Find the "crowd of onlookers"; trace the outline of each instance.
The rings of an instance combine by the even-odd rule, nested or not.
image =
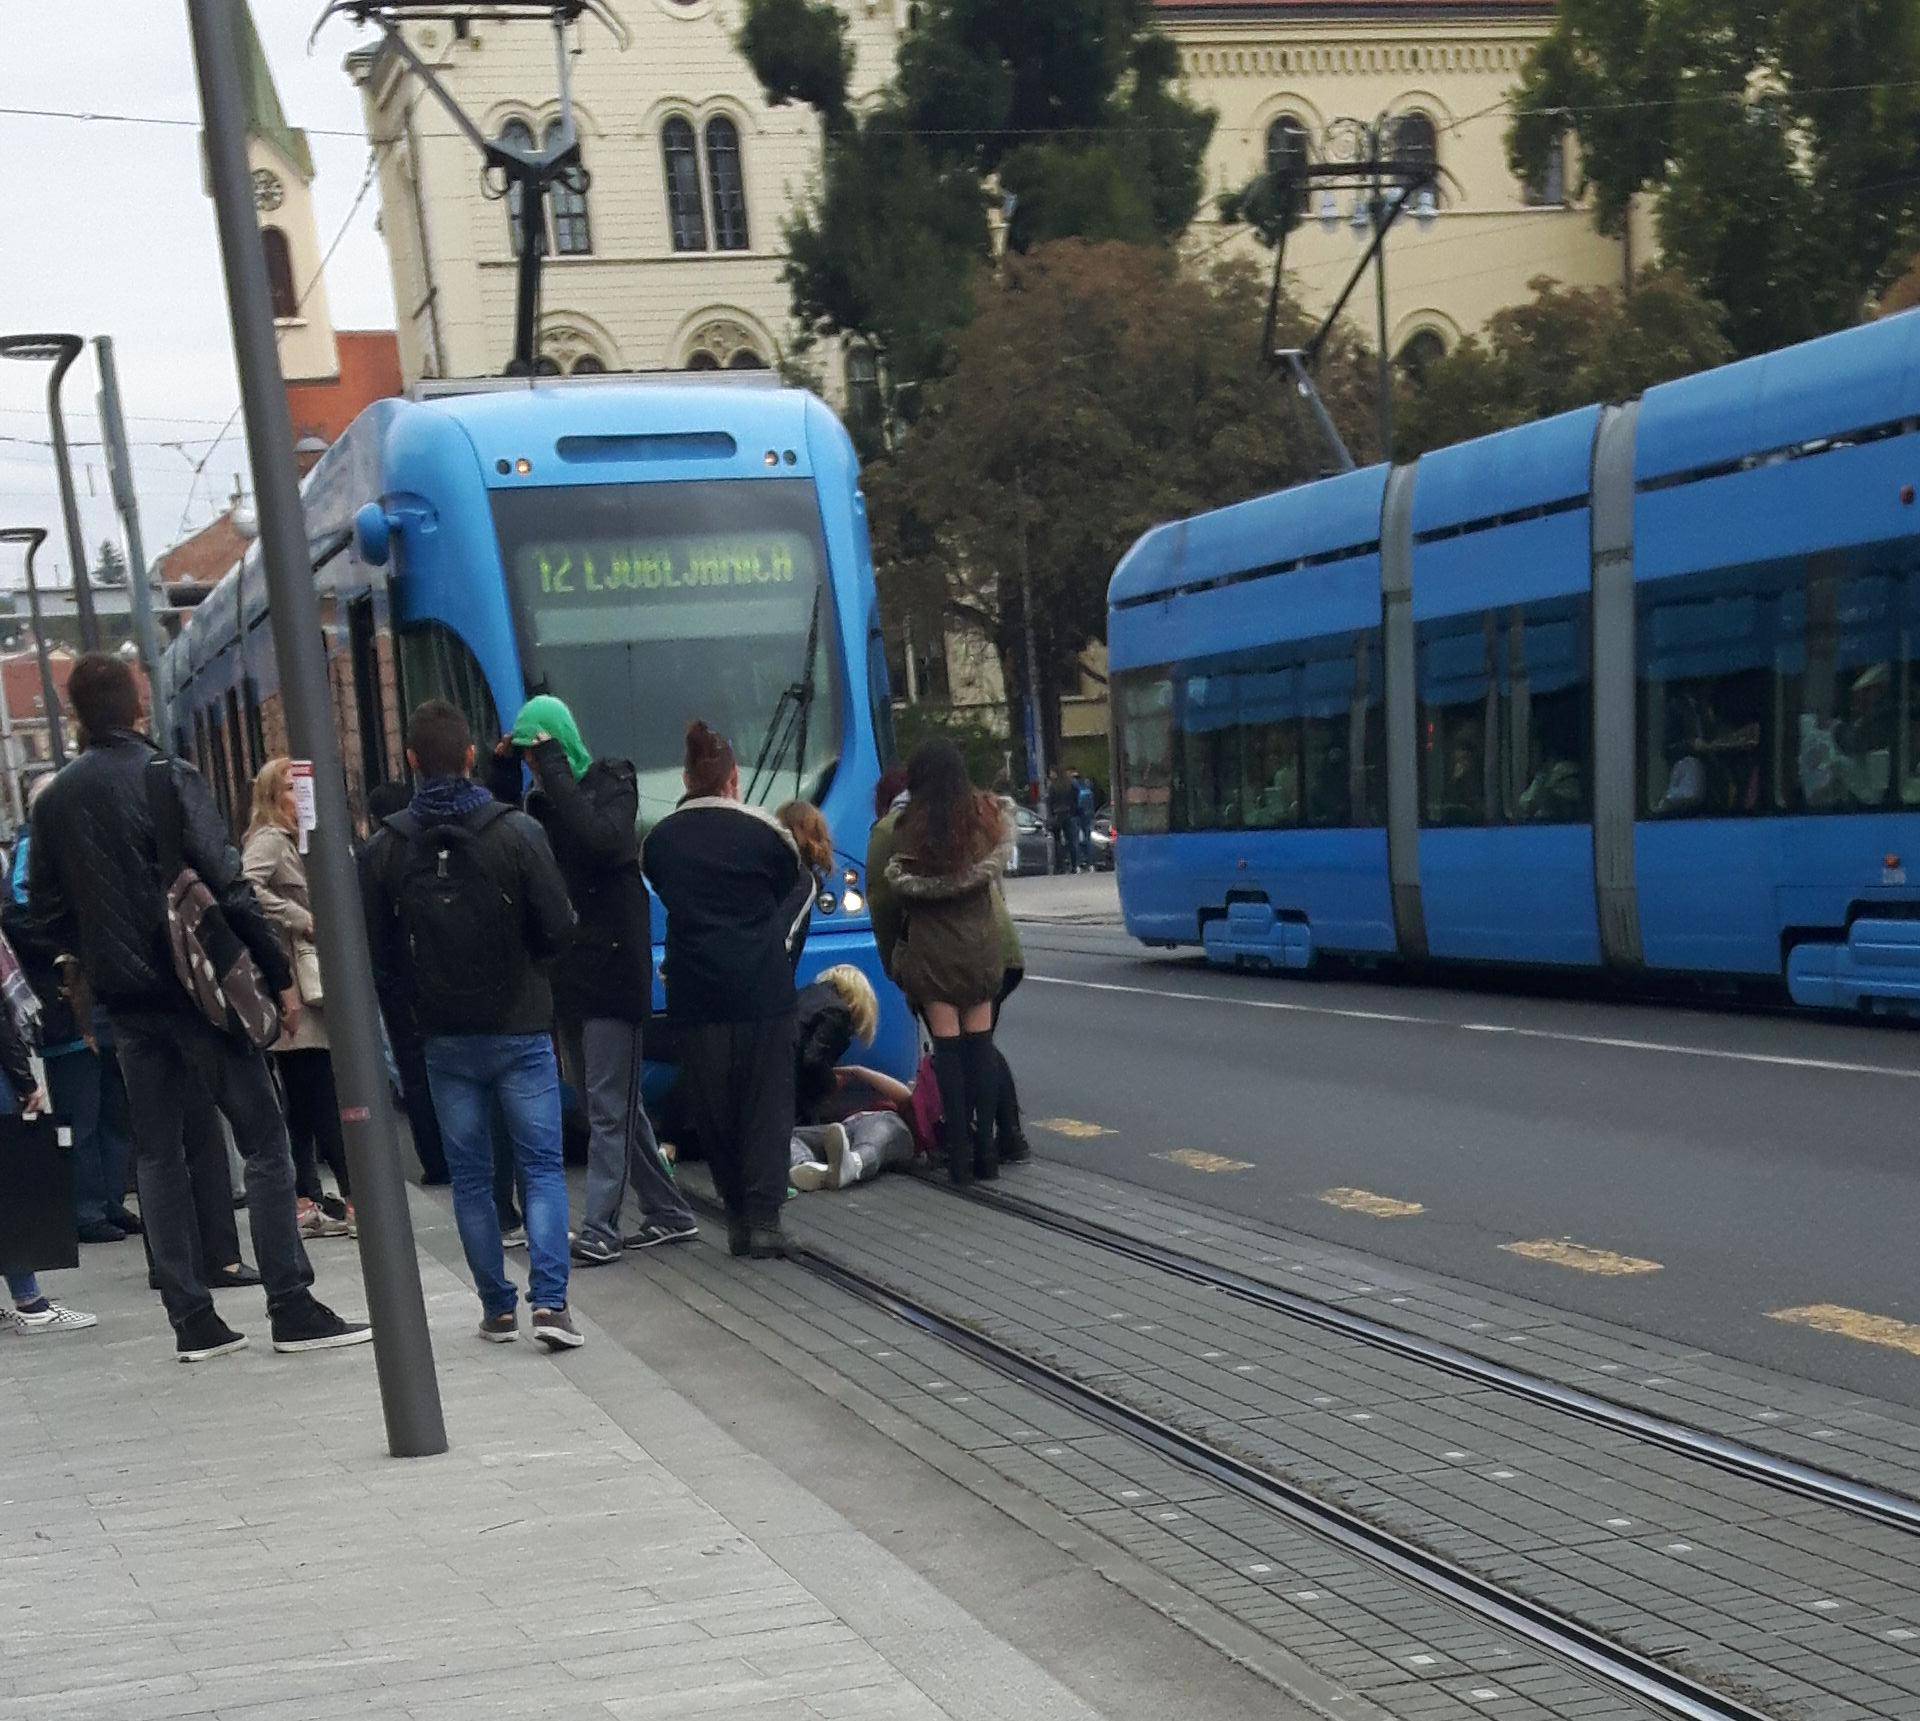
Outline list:
[[[785,1252],[780,1210],[791,1191],[841,1188],[926,1154],[965,1184],[1027,1154],[1013,1081],[992,1034],[1024,963],[998,884],[1012,834],[1007,803],[974,787],[954,746],[932,741],[879,783],[865,876],[880,959],[925,1028],[929,1049],[910,1084],[854,1061],[879,1030],[874,979],[852,964],[796,980],[811,917],[843,870],[820,809],[803,801],[769,812],[744,800],[731,742],[698,720],[687,729],[682,801],[643,834],[633,764],[592,754],[564,702],[540,695],[485,752],[456,707],[431,700],[412,713],[405,742],[412,782],[376,788],[357,858],[388,1064],[426,1184],[451,1183],[454,1215],[489,1341],[519,1337],[521,1291],[506,1270],[507,1249],[526,1248],[530,1335],[551,1351],[583,1342],[568,1303],[570,1272],[699,1236],[676,1162],[704,1158],[725,1213],[731,1253],[760,1258]],[[74,1237],[94,1245],[140,1236],[182,1360],[202,1361],[246,1344],[214,1306],[215,1290],[261,1285],[275,1349],[295,1353],[365,1342],[371,1331],[315,1299],[308,1243],[353,1234],[356,1222],[293,766],[282,757],[261,768],[239,849],[198,774],[147,738],[134,675],[115,658],[92,654],[76,664],[67,691],[82,750],[61,772],[36,782],[0,918],[0,1067],[20,1114],[53,1113],[72,1133]],[[1,1259],[20,1332],[81,1330],[95,1318],[57,1302],[21,1264]],[[579,1217],[570,1224],[563,1152],[570,1124],[581,1118],[587,1165]],[[650,886],[666,909],[665,1016],[655,1020]],[[240,1250],[230,1163],[238,1165],[254,1260]]]

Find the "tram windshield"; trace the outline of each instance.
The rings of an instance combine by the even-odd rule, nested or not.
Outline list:
[[[769,764],[751,798],[766,805],[817,795],[840,751],[841,669],[816,493],[811,480],[797,478],[548,488],[497,493],[493,509],[516,616],[529,692],[549,692],[569,703],[593,752],[630,759],[638,770],[641,820],[655,822],[681,799],[684,726],[698,716],[732,740],[746,793],[763,750]]]

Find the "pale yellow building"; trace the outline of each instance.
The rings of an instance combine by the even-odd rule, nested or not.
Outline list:
[[[1156,0],[1161,21],[1178,44],[1189,93],[1220,114],[1207,166],[1208,197],[1191,245],[1263,256],[1249,239],[1222,229],[1214,207],[1218,193],[1243,186],[1292,147],[1326,161],[1336,120],[1383,121],[1389,141],[1431,147],[1442,174],[1432,221],[1397,220],[1387,243],[1388,346],[1396,354],[1437,341],[1449,347],[1500,309],[1527,298],[1529,281],[1544,273],[1572,286],[1619,285],[1646,260],[1644,233],[1613,240],[1598,233],[1587,211],[1567,201],[1578,163],[1566,159],[1537,186],[1523,185],[1506,164],[1505,143],[1514,91],[1533,49],[1551,29],[1555,7],[1530,0]],[[1350,191],[1335,196],[1329,232],[1318,195],[1288,245],[1287,262],[1295,290],[1309,309],[1325,309],[1357,265],[1369,237],[1364,218],[1356,227]],[[1367,279],[1348,311],[1371,345],[1376,340],[1373,282]]]

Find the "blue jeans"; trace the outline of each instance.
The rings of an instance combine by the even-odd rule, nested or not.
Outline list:
[[[530,1268],[530,1301],[535,1308],[560,1309],[567,1305],[569,1267],[567,1194],[564,1173],[558,1069],[549,1035],[438,1035],[425,1040],[425,1062],[452,1183],[457,1227],[484,1313],[489,1319],[515,1310],[518,1291],[506,1275],[499,1213],[495,1202],[492,1118],[496,1104],[511,1145],[522,1189]]]
[[[4,1274],[5,1284],[16,1306],[28,1306],[40,1300],[42,1294],[35,1275],[30,1273],[24,1275]]]

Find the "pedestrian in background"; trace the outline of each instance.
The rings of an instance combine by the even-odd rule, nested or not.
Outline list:
[[[372,1336],[365,1323],[345,1322],[310,1293],[313,1275],[299,1237],[291,1148],[264,1056],[202,1015],[175,970],[169,942],[160,819],[170,820],[180,860],[194,871],[289,1016],[298,1019],[299,999],[279,936],[259,906],[205,783],[191,766],[161,752],[142,732],[139,688],[128,665],[105,653],[88,653],[75,664],[66,689],[83,747],[40,798],[33,815],[26,927],[45,956],[75,951],[92,994],[110,1022],[130,1103],[136,1177],[152,1260],[182,1362],[197,1362],[238,1349],[247,1342],[218,1316],[195,1256],[198,1243],[192,1193],[183,1158],[184,1092],[195,1081],[227,1117],[245,1161],[249,1218],[276,1351],[300,1352],[364,1343]]]
[[[685,796],[645,839],[643,868],[667,912],[665,975],[667,1003],[678,1043],[687,1105],[727,1212],[730,1252],[757,1258],[785,1254],[779,1214],[787,1190],[788,1147],[794,1119],[795,989],[792,956],[817,887],[790,832],[773,815],[741,803],[738,763],[730,742],[697,719],[687,729],[684,770]]]
[[[1097,808],[1097,798],[1093,783],[1083,774],[1075,769],[1070,775],[1075,794],[1074,823],[1076,862],[1080,870],[1092,872],[1094,868],[1092,841],[1093,821]]]
[[[300,1012],[271,1050],[285,1096],[285,1114],[294,1157],[301,1232],[307,1239],[352,1235],[351,1187],[324,1013],[324,999],[305,862],[300,850],[291,760],[280,756],[264,763],[253,784],[251,816],[243,847],[243,868],[265,913],[279,931],[301,1002]],[[323,1159],[339,1189],[335,1210],[329,1210],[319,1168]]]
[[[97,1325],[97,1316],[66,1307],[44,1293],[34,1272],[15,1269],[0,1259],[0,1273],[15,1307],[10,1311],[0,1311],[0,1330],[33,1336],[84,1330]],[[6,1092],[0,1098],[10,1110],[29,1120],[49,1111],[49,1095],[35,1083],[27,1040],[20,1034],[11,1011],[0,1009],[0,1076],[4,1076]]]
[[[574,1262],[589,1266],[614,1262],[627,1247],[641,1249],[696,1239],[698,1226],[656,1138],[641,1095],[644,1035],[652,1004],[651,902],[640,869],[637,774],[629,760],[591,756],[569,708],[555,697],[529,699],[494,756],[493,787],[496,798],[518,800],[523,758],[533,778],[527,808],[545,830],[578,922],[553,975],[554,1000],[563,1042],[576,1042],[590,1133],[584,1206],[571,1248]],[[620,1218],[630,1190],[639,1206],[639,1229],[623,1235]]]
[[[539,822],[501,802],[472,777],[476,748],[466,719],[454,705],[434,699],[418,707],[409,721],[406,753],[419,785],[406,812],[388,819],[369,846],[367,912],[374,971],[389,987],[404,966],[416,1005],[432,1095],[452,1178],[456,1224],[482,1306],[481,1337],[507,1343],[519,1337],[518,1290],[506,1276],[502,1232],[494,1195],[493,1115],[498,1107],[521,1179],[528,1241],[533,1338],[551,1351],[585,1342],[568,1309],[569,1267],[559,1079],[553,1044],[553,996],[546,970],[564,951],[575,924],[565,885]]]
[[[993,899],[1011,832],[999,799],[972,786],[959,748],[942,738],[923,743],[908,764],[908,802],[897,823],[895,851],[887,864],[886,881],[904,909],[904,923],[893,952],[892,972],[933,1036],[933,1057],[945,1111],[944,1135],[950,1176],[956,1185],[998,1177],[996,1142],[998,1070],[992,1038],[993,1011],[1002,986],[1006,962]]]
[[[1073,784],[1063,766],[1056,765],[1051,773],[1047,795],[1047,812],[1052,844],[1051,871],[1056,874],[1076,871],[1075,849],[1076,793]]]

